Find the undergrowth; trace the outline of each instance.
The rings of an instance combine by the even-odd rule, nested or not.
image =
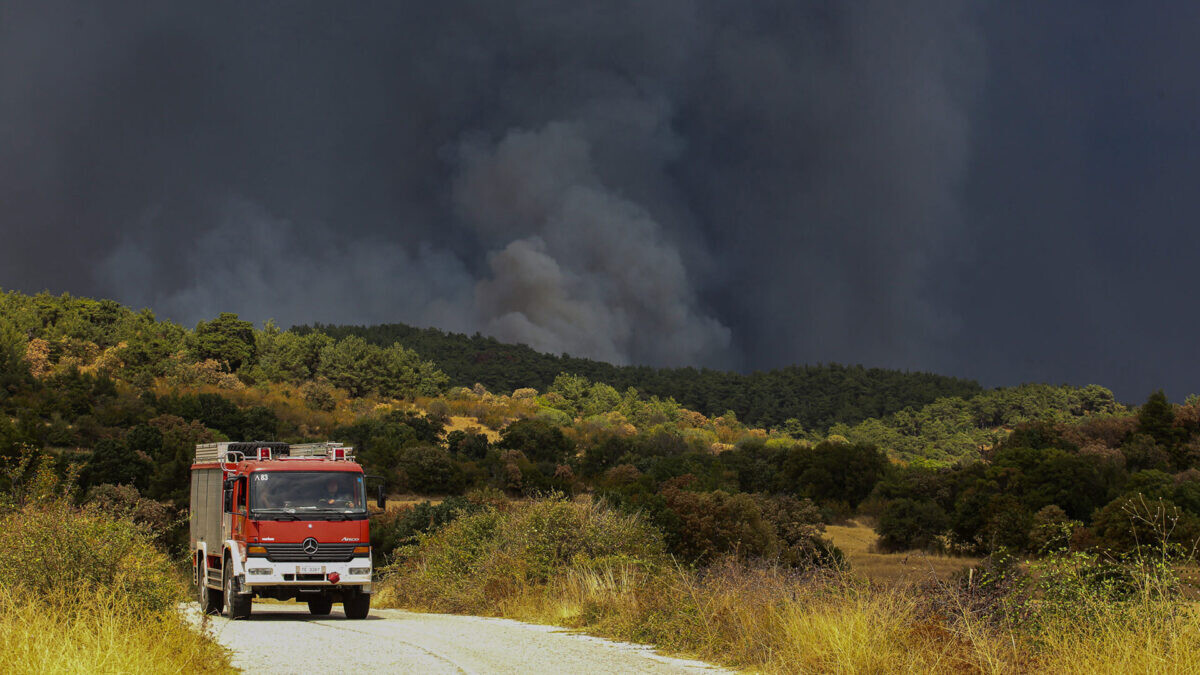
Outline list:
[[[1065,553],[1049,555],[1031,567],[996,558],[950,582],[934,580],[913,585],[873,585],[841,569],[798,569],[726,558],[697,570],[676,564],[665,554],[658,533],[634,516],[614,511],[592,501],[551,499],[492,508],[460,518],[402,550],[379,587],[381,603],[413,609],[499,616],[576,628],[596,635],[656,645],[661,650],[736,667],[779,673],[978,672],[1194,672],[1194,655],[1200,652],[1200,619],[1194,606],[1181,598],[1169,562],[1147,558],[1111,560]]]
[[[185,597],[185,585],[165,552],[155,546],[155,531],[97,507],[74,505],[70,479],[61,482],[46,461],[35,471],[28,471],[28,459],[8,471],[13,490],[0,494],[0,658],[5,673],[151,673],[232,672],[227,652],[205,634],[194,629],[178,611],[178,605]]]
[[[217,673],[232,672],[225,650],[191,626],[174,610],[149,611],[123,594],[104,590],[61,591],[53,595],[35,595],[0,585],[0,647],[4,672],[17,674],[66,673]]]

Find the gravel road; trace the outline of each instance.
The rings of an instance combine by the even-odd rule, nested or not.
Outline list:
[[[336,605],[331,616],[312,618],[304,605],[256,603],[249,621],[231,621],[221,617],[210,617],[208,628],[217,640],[234,652],[234,665],[249,673],[344,673],[348,672],[441,674],[446,673],[713,673],[727,672],[704,663],[660,656],[647,647],[572,634],[555,627],[526,624],[512,620],[373,609],[367,620],[347,620]],[[199,624],[199,608],[192,604],[187,614]]]

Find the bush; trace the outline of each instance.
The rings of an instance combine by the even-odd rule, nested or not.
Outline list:
[[[403,449],[400,453],[399,468],[404,478],[401,482],[409,489],[420,494],[453,494],[461,492],[464,486],[464,479],[460,467],[454,462],[446,449],[431,445],[420,445]]]
[[[571,501],[551,498],[513,504],[503,511],[492,507],[457,519],[431,535],[422,536],[418,545],[397,551],[397,563],[385,571],[385,585],[399,602],[441,611],[468,611],[494,615],[499,602],[529,587],[543,585],[570,570],[598,570],[626,564],[648,569],[667,562],[660,535],[636,516],[624,514],[587,499]]]
[[[483,507],[463,497],[451,497],[436,505],[426,501],[412,507],[389,510],[372,518],[370,531],[373,550],[377,564],[381,564],[388,559],[398,546],[415,544],[418,540],[418,535],[432,533],[461,516],[480,511]]]
[[[182,588],[173,574],[168,556],[153,545],[154,532],[127,519],[94,506],[76,507],[71,502],[69,484],[61,484],[45,458],[29,485],[20,485],[11,502],[0,514],[0,587],[35,597],[48,597],[84,588],[119,595],[134,605],[152,610],[161,610],[172,606],[180,599]]]
[[[535,462],[564,462],[574,449],[573,443],[559,429],[541,420],[518,420],[501,431],[501,439],[496,446],[502,449],[522,452],[526,457]]]
[[[896,551],[912,549],[935,549],[939,547],[939,538],[950,526],[949,518],[943,509],[932,501],[919,501],[906,498],[889,501],[880,515],[876,530],[880,536],[877,545],[882,551]]]
[[[154,610],[170,607],[181,598],[181,589],[166,555],[153,545],[153,536],[144,528],[95,508],[75,508],[63,499],[39,504],[31,504],[0,516],[0,585],[38,596],[48,595],[80,588],[102,589],[126,597],[128,602]]]

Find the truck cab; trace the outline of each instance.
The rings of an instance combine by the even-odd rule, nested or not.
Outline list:
[[[233,619],[249,617],[254,597],[306,601],[312,615],[328,615],[336,601],[342,603],[346,617],[359,620],[369,613],[372,578],[366,479],[361,467],[353,458],[353,449],[334,442],[296,445],[273,442],[225,442],[198,445],[191,473],[190,537],[194,580],[202,609],[208,613],[224,613]],[[375,499],[382,506],[382,486]]]

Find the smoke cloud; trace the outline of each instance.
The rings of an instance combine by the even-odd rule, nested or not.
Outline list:
[[[516,237],[501,250],[489,254],[490,277],[481,281],[476,288],[477,309],[485,332],[549,352],[573,352],[620,364],[632,362],[677,365],[714,362],[730,345],[729,329],[700,310],[679,250],[665,240],[662,230],[645,209],[603,186],[594,169],[589,145],[577,126],[556,122],[537,132],[510,132],[492,151],[469,145],[460,152],[463,170],[455,185],[455,202],[464,220],[472,225],[483,240]]]
[[[0,253],[0,285],[114,297],[189,324],[224,310],[279,322],[401,322],[485,333],[545,350],[626,363],[754,367],[832,360],[936,369],[955,330],[955,314],[930,280],[934,269],[966,248],[959,195],[971,150],[970,107],[983,78],[975,10],[942,3],[733,2],[665,0],[652,3],[325,3],[207,3],[199,7],[130,4],[101,14],[84,3],[10,3],[0,10],[0,200],[8,206],[0,219],[13,245]],[[54,270],[31,264],[54,254]]]

